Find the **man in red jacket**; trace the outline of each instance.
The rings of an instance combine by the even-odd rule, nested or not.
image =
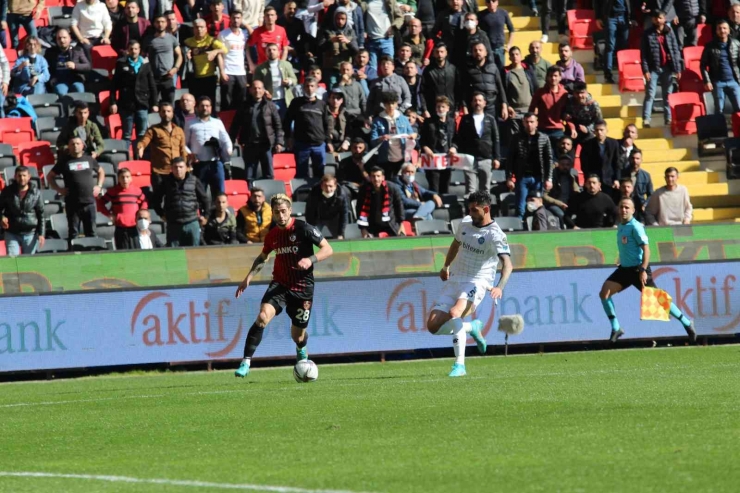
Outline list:
[[[102,198],[104,204],[112,204],[111,211],[111,216],[115,223],[114,242],[117,250],[127,249],[127,245],[130,245],[129,236],[138,235],[136,227],[137,213],[140,209],[147,209],[147,204],[145,196],[140,188],[132,185],[132,176],[130,171],[126,168],[121,168],[118,172],[118,184],[107,190],[105,194]]]

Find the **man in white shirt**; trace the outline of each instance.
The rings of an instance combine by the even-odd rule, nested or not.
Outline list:
[[[684,186],[678,184],[679,171],[674,167],[668,167],[665,172],[665,176],[666,186],[659,188],[649,198],[645,211],[645,224],[654,226],[658,225],[662,226],[675,225],[687,225],[691,223],[693,212],[693,207],[690,201],[688,189]]]
[[[229,20],[229,29],[224,30],[218,35],[218,39],[222,42],[228,51],[224,59],[224,70],[221,76],[221,111],[235,109],[245,98],[247,83],[247,73],[245,67],[245,51],[248,35],[242,28],[242,11],[235,10],[230,13]]]
[[[393,27],[400,29],[403,23],[404,16],[400,10],[396,0],[369,0],[366,4],[367,8],[365,16],[365,33],[366,37],[365,46],[370,55],[370,60],[369,65],[373,68],[377,68],[378,58],[383,55],[387,55],[393,59],[394,55],[394,50]]]
[[[101,44],[110,45],[110,38],[112,30],[112,24],[106,4],[97,0],[85,0],[76,4],[72,13],[71,30],[78,43],[82,46],[86,53],[88,60],[92,60],[91,53],[92,47]]]
[[[198,99],[197,113],[199,117],[186,126],[185,131],[186,149],[191,165],[194,169],[194,173],[204,185],[210,186],[212,198],[224,192],[225,188],[224,182],[225,178],[224,161],[229,160],[233,150],[232,141],[221,120],[211,117],[212,109],[212,102],[207,96],[203,96]]]
[[[292,100],[294,95],[292,89],[297,83],[297,78],[292,66],[289,62],[280,59],[280,52],[277,44],[271,43],[266,46],[267,61],[257,66],[254,72],[254,80],[262,81],[267,92],[268,96],[277,107],[281,118],[284,118],[288,107]]]
[[[467,333],[476,341],[479,352],[484,355],[488,346],[482,333],[483,325],[482,321],[463,322],[463,318],[473,312],[489,290],[492,300],[500,300],[513,269],[510,250],[506,235],[491,217],[491,195],[486,190],[473,192],[468,199],[469,216],[464,218],[449,249],[440,276],[445,285],[441,295],[435,303],[427,323],[428,330],[434,335],[453,335],[453,343],[456,359],[449,376],[458,377],[466,375],[464,360]],[[498,283],[494,288],[493,284],[499,259],[502,261],[502,272]]]

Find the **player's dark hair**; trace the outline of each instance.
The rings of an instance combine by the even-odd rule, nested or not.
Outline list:
[[[480,206],[490,206],[492,202],[491,196],[489,192],[485,190],[477,191],[470,194],[468,198],[468,204],[476,204]]]
[[[630,197],[624,197],[620,199],[619,204],[624,201],[628,201],[632,204],[633,208],[635,208],[635,204],[634,200]]]
[[[278,193],[271,197],[270,203],[272,208],[276,208],[282,204],[286,204],[290,209],[292,206],[292,202],[290,198],[286,194]]]

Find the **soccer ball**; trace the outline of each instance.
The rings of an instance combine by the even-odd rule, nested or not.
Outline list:
[[[293,370],[293,375],[296,381],[300,383],[311,382],[317,380],[318,376],[318,367],[313,361],[309,360],[301,360],[296,363]]]

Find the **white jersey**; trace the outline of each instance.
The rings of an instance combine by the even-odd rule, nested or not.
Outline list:
[[[505,234],[495,221],[484,227],[479,228],[473,225],[471,216],[465,216],[456,234],[456,240],[461,244],[457,255],[450,268],[451,280],[461,283],[468,282],[484,286],[488,289],[492,286],[497,268],[499,255],[510,255],[510,248]]]

